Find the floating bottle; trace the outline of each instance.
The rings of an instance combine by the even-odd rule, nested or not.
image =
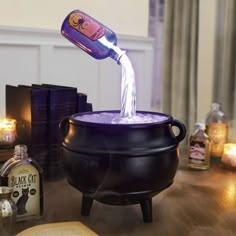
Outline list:
[[[205,170],[209,168],[210,162],[210,141],[208,136],[205,132],[205,129],[204,124],[200,123],[196,123],[195,126],[195,130],[191,136],[190,137],[189,145],[188,166],[195,169],[200,169]]]
[[[117,45],[117,38],[115,33],[111,30],[90,16],[79,10],[75,10],[69,13],[63,22],[61,28],[61,32],[63,36],[93,57],[97,59],[104,59],[110,57],[117,61],[118,64],[120,59],[125,52],[115,45]]]
[[[1,179],[1,184],[9,187],[13,188],[13,192],[11,196],[17,207],[16,220],[19,221],[31,219],[37,219],[41,217],[43,213],[43,193],[42,170],[35,160],[28,157],[26,145],[16,145],[14,151],[14,156],[4,163],[0,171]]]
[[[216,161],[220,161],[223,153],[224,148],[224,144],[227,142],[228,132],[228,128],[227,119],[224,113],[221,108],[221,105],[218,103],[213,103],[211,106],[211,111],[207,114],[205,124],[206,122],[206,132],[208,135],[211,141],[211,160]]]

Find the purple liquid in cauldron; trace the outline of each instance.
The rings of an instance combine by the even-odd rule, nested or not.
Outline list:
[[[119,113],[111,112],[104,112],[98,113],[94,113],[84,114],[77,116],[74,117],[76,120],[93,123],[110,124],[134,124],[151,123],[155,123],[164,121],[168,119],[168,117],[151,113],[145,113],[137,112],[135,116],[129,117],[121,117]]]

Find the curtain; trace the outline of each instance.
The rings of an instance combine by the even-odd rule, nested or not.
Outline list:
[[[217,9],[218,9],[217,16],[216,42],[215,59],[215,63],[214,67],[215,69],[214,78],[213,95],[213,99],[221,104],[224,111],[230,122],[230,131],[234,130],[233,133],[236,129],[236,23],[236,0],[226,0],[224,1],[218,0],[218,4]]]
[[[162,61],[163,41],[163,37],[164,15],[164,0],[149,0],[149,36],[153,38],[154,40],[154,61],[153,70],[152,77],[153,75],[152,88],[152,107],[158,110],[160,109],[161,101],[161,94],[162,72]]]
[[[162,111],[183,122],[186,126],[188,135],[193,132],[194,124],[196,122],[197,108],[197,66],[198,32],[198,14],[199,0],[164,0],[164,19],[163,44],[162,71],[162,90],[161,103]]]

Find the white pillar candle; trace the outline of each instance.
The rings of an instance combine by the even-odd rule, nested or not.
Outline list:
[[[235,167],[236,169],[236,144],[232,143],[228,143],[224,145],[224,151],[222,157],[222,162],[227,165],[231,167]]]

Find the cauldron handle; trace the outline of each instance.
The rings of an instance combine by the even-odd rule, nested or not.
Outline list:
[[[179,130],[179,133],[176,137],[177,141],[180,142],[185,138],[186,133],[186,129],[184,124],[178,120],[174,120],[176,119],[172,120],[172,126],[176,126]]]
[[[67,135],[69,128],[69,117],[71,116],[68,116],[64,118],[60,121],[59,125],[60,133],[62,134],[63,138]]]

